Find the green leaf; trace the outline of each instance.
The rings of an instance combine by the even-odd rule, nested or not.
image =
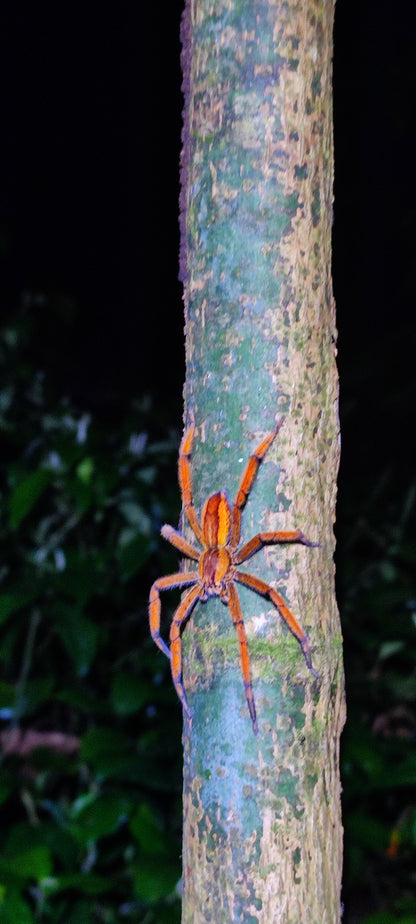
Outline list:
[[[6,621],[10,615],[25,607],[29,604],[36,598],[38,591],[37,587],[33,587],[29,590],[18,589],[0,594],[0,625]]]
[[[34,924],[34,919],[31,911],[27,903],[21,896],[18,890],[12,889],[7,889],[4,895],[0,895],[0,919],[3,924]]]
[[[402,915],[391,912],[376,912],[378,913],[371,914],[360,919],[360,924],[416,924],[416,914],[410,914]]]
[[[51,695],[54,688],[54,676],[50,676],[35,677],[27,681],[21,694],[18,700],[18,708],[19,716],[27,716],[33,713],[39,705],[45,702]]]
[[[95,798],[93,802],[82,808],[75,816],[76,823],[74,833],[78,841],[83,844],[93,841],[112,833],[117,830],[130,810],[130,801],[124,796],[109,793]]]
[[[114,751],[123,752],[130,749],[130,743],[128,738],[121,733],[109,727],[102,726],[89,729],[83,737],[81,747],[81,756],[82,760],[93,763],[99,761],[101,757],[114,752]]]
[[[98,639],[98,628],[92,621],[88,619],[77,609],[61,604],[54,609],[53,616],[56,629],[59,634],[78,675],[85,676],[88,672],[96,654]]]
[[[83,554],[72,548],[65,549],[66,563],[66,569],[53,574],[53,585],[57,592],[77,601],[81,607],[95,594],[103,593],[105,589],[105,582],[101,573],[100,575],[93,543],[89,551]]]
[[[9,521],[11,529],[16,529],[20,524],[49,485],[51,478],[51,472],[44,469],[40,469],[28,475],[13,488],[9,498]]]
[[[76,680],[72,686],[61,687],[60,691],[56,693],[56,700],[70,706],[74,709],[89,713],[92,715],[96,714],[106,716],[108,712],[108,704],[101,697],[95,696],[90,690],[89,692],[80,687]]]
[[[120,715],[128,715],[138,711],[149,698],[149,684],[142,679],[131,673],[125,672],[118,672],[113,678],[111,690],[111,699],[115,712]]]
[[[65,924],[93,924],[97,919],[91,906],[90,900],[84,900],[86,899],[72,903],[64,917]]]
[[[152,534],[152,524],[150,516],[145,511],[141,505],[133,498],[125,498],[119,505],[120,512],[121,512],[128,523],[140,534],[148,536]]]
[[[0,780],[0,806],[5,802],[14,791],[14,787],[10,784],[5,783]]]
[[[169,896],[169,900],[163,905],[160,904],[157,910],[157,924],[181,924],[181,904],[178,893],[177,899],[173,901],[171,896]]]
[[[398,924],[398,920],[396,915],[386,912],[377,912],[361,919],[361,924]]]
[[[403,650],[404,646],[404,640],[390,640],[385,642],[380,646],[379,653],[379,660],[385,660]]]
[[[136,574],[140,571],[150,558],[151,548],[150,540],[146,537],[138,534],[133,528],[127,528],[120,533],[119,545],[117,552],[117,556],[119,563],[120,569],[124,578],[128,579]]]
[[[86,457],[79,463],[76,469],[76,473],[79,479],[85,484],[90,484],[95,469],[94,460],[90,457]]]
[[[13,709],[15,705],[16,696],[14,687],[4,681],[0,681],[0,709]]]
[[[99,895],[114,888],[114,885],[110,877],[99,876],[89,873],[71,873],[60,876],[51,878],[50,882],[46,882],[44,888],[48,890],[50,893],[63,891],[69,889],[73,889],[78,892],[88,895]]]
[[[163,856],[158,863],[155,856],[144,856],[133,866],[133,875],[135,892],[138,898],[147,903],[151,904],[167,897],[171,895],[181,875],[180,865],[179,860],[177,864],[167,860]]]
[[[33,879],[40,881],[50,876],[52,872],[52,863],[50,853],[48,849],[41,845],[35,845],[29,849],[13,856],[2,857],[0,860],[0,873],[8,874],[17,879],[23,880],[28,879]]]
[[[130,821],[130,828],[134,836],[145,854],[163,854],[166,850],[166,840],[160,820],[148,803],[142,803],[138,807]]]
[[[114,729],[100,727],[91,729],[84,735],[81,746],[81,759],[87,762],[102,779],[111,778],[132,780],[136,783],[140,765],[139,758],[133,751],[130,740]]]
[[[79,858],[79,847],[68,828],[65,821],[65,828],[62,824],[62,819],[58,820],[43,819],[38,825],[36,830],[38,841],[49,849],[53,858],[58,861],[60,868],[69,869],[76,865]],[[61,776],[62,786],[65,782],[64,770],[61,770]],[[59,817],[59,809],[55,814]]]
[[[356,812],[351,814],[345,822],[345,828],[349,836],[353,838],[354,842],[378,853],[385,850],[388,844],[389,834],[389,827],[363,812]]]

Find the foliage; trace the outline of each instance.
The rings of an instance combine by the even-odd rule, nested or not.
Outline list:
[[[416,483],[413,473],[406,477],[385,454],[381,470],[374,467],[374,455],[369,472],[352,479],[350,470],[341,477],[339,513],[339,600],[344,630],[348,717],[342,743],[343,808],[345,831],[345,851],[344,896],[348,921],[364,924],[416,924],[416,754],[414,745],[416,733],[416,568],[415,519]]]
[[[1,668],[0,701],[2,760],[0,771],[0,920],[6,924],[40,921],[70,924],[123,921],[162,924],[179,920],[180,840],[180,711],[169,681],[169,665],[148,638],[147,594],[156,572],[172,570],[172,559],[157,539],[161,520],[177,518],[178,501],[174,475],[177,438],[155,419],[150,400],[133,401],[115,427],[106,427],[53,394],[45,378],[30,363],[30,323],[21,315],[4,328],[0,344],[0,430],[2,441],[0,536],[0,652]]]

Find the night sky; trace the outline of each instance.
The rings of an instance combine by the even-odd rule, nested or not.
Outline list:
[[[46,10],[28,2],[7,5],[0,14],[2,125],[0,196],[0,304],[2,317],[19,304],[31,302],[35,319],[32,354],[74,401],[105,416],[117,411],[124,399],[150,389],[159,402],[164,394],[175,425],[180,426],[184,358],[182,297],[178,276],[178,212],[181,111],[179,24],[183,0],[171,0],[163,5],[122,3],[97,9],[83,3],[57,4]],[[361,466],[372,451],[408,458],[415,340],[413,319],[415,288],[413,265],[414,233],[413,138],[415,72],[410,30],[402,34],[403,21],[387,3],[370,0],[339,0],[336,13],[334,87],[336,178],[333,270],[339,334],[342,411],[344,419],[344,464]]]

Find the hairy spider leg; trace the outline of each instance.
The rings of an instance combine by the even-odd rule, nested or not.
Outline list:
[[[163,591],[181,587],[185,587],[197,583],[198,579],[198,572],[180,572],[160,578],[154,582],[151,588],[149,598],[149,620],[151,636],[155,643],[168,658],[172,660],[172,654],[168,647],[160,635],[160,621],[161,611],[160,592]]]
[[[172,678],[177,694],[191,723],[192,721],[192,712],[189,706],[182,680],[182,653],[181,630],[183,625],[189,617],[200,596],[201,590],[199,584],[189,591],[179,605],[176,611],[171,625],[170,634],[171,668]]]
[[[184,539],[180,533],[171,526],[166,523],[161,529],[162,536],[166,539],[181,552],[186,557],[198,561],[201,553],[193,546]]]
[[[269,448],[276,437],[283,423],[285,418],[282,417],[275,428],[258,446],[250,458],[244,473],[238,490],[235,498],[232,513],[232,520],[230,544],[230,549],[235,550],[239,544],[241,532],[241,522],[242,512],[246,504],[257,474],[259,468]]]
[[[258,729],[255,705],[251,677],[250,662],[247,639],[238,592],[234,584],[232,582],[228,587],[228,601],[233,623],[236,629],[240,650],[241,667],[244,684],[247,703],[252,723],[254,734],[258,734]]]
[[[192,448],[195,426],[193,422],[185,432],[180,446],[178,470],[179,482],[184,510],[193,531],[200,544],[204,545],[202,529],[197,517],[194,506],[193,501],[192,478],[191,465],[190,461],[192,452]]]
[[[236,570],[234,573],[235,580],[251,589],[260,595],[270,600],[274,605],[282,618],[299,643],[309,670],[315,678],[319,678],[318,673],[313,669],[308,639],[306,634],[289,609],[282,596],[265,582],[253,575]]]
[[[240,564],[246,561],[253,556],[262,548],[268,545],[284,543],[299,543],[311,547],[317,547],[318,543],[311,542],[299,529],[294,531],[265,532],[257,534],[236,552],[233,557],[234,564]]]

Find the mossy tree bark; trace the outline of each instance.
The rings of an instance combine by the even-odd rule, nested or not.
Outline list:
[[[208,495],[224,487],[233,499],[248,456],[283,413],[286,421],[260,470],[243,517],[243,542],[259,531],[299,528],[320,547],[282,546],[261,551],[243,567],[277,587],[307,631],[319,680],[309,673],[298,644],[269,603],[243,587],[240,592],[250,652],[260,734],[254,736],[245,699],[236,635],[227,609],[217,597],[199,605],[183,634],[185,688],[194,713],[193,728],[184,723],[184,883],[183,924],[278,924],[335,924],[340,918],[342,831],[340,816],[339,738],[344,718],[341,630],[334,596],[333,528],[338,458],[337,376],[335,362],[335,323],[330,268],[333,169],[332,160],[331,63],[334,0],[187,0],[182,29],[185,103],[182,163],[182,265],[186,327],[185,423],[194,414],[198,430],[193,450],[194,494],[198,513]]]

